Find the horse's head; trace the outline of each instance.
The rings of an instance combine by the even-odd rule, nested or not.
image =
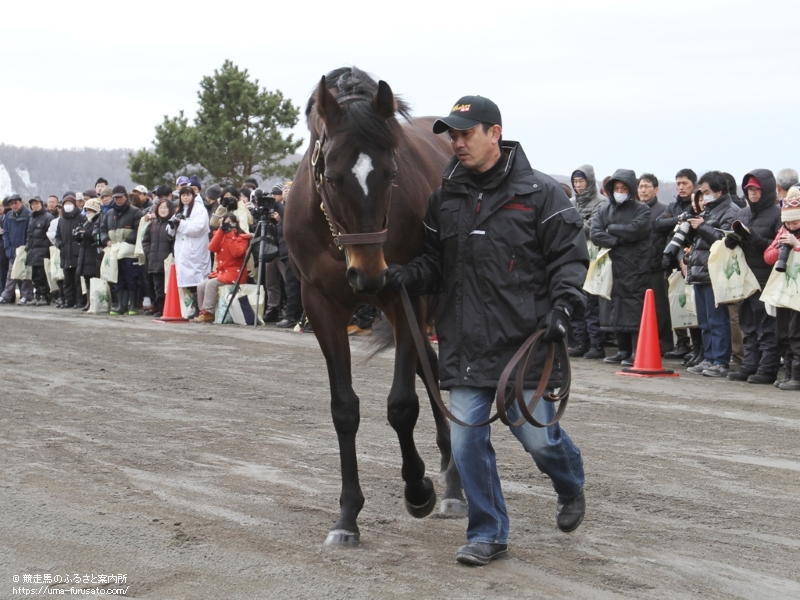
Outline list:
[[[334,96],[323,77],[315,93],[316,113],[325,125],[320,131],[316,171],[318,190],[327,202],[327,215],[332,227],[339,230],[341,247],[345,254],[348,282],[357,294],[374,294],[382,288],[385,282],[386,265],[382,245],[387,227],[392,185],[397,169],[393,153],[403,132],[395,118],[396,106],[395,98],[389,85],[380,80],[375,91],[374,81],[366,77],[367,82],[357,77],[362,73],[358,72],[337,86],[340,97]]]

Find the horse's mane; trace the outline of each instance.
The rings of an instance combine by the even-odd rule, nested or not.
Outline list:
[[[402,130],[394,118],[386,120],[376,113],[371,103],[378,90],[378,83],[367,73],[355,67],[343,67],[329,72],[325,77],[327,87],[337,98],[345,112],[342,128],[364,145],[384,147],[396,147]],[[315,95],[313,92],[307,103],[305,113],[308,126],[312,133],[319,135],[321,127],[315,109]],[[395,95],[396,112],[406,119],[410,119],[410,106],[403,100]]]

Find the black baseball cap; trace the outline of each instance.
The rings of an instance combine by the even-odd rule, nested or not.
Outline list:
[[[465,130],[470,129],[481,123],[486,123],[490,125],[503,125],[499,109],[495,103],[487,98],[479,96],[464,96],[458,100],[451,110],[449,116],[435,120],[432,131],[436,134],[445,133],[448,129]]]

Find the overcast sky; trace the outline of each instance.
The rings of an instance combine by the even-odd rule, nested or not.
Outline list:
[[[200,80],[230,59],[270,90],[279,89],[301,107],[322,74],[339,66],[355,65],[386,81],[412,105],[415,115],[444,115],[461,95],[478,94],[494,99],[503,113],[504,138],[521,141],[535,169],[566,175],[582,163],[594,164],[599,177],[619,168],[650,171],[668,180],[682,167],[729,170],[738,178],[752,168],[800,167],[800,1],[675,1],[579,0],[500,2],[413,0],[398,2],[310,0],[251,2],[92,2],[76,0],[69,2],[13,2],[0,7],[0,143],[51,148],[79,147],[138,148],[150,145],[156,124],[181,110],[194,115]],[[307,138],[304,121],[299,122],[295,135]]]

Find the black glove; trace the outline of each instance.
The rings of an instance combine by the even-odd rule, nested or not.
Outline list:
[[[736,235],[727,235],[724,240],[724,244],[728,249],[733,249],[738,246],[740,242],[740,238]]]
[[[398,290],[407,284],[410,279],[404,265],[396,264],[389,264],[387,269],[385,286],[386,288]]]
[[[542,340],[546,342],[555,342],[563,340],[567,335],[569,324],[569,310],[563,306],[556,306],[546,316],[544,325],[546,329],[544,334]]]

